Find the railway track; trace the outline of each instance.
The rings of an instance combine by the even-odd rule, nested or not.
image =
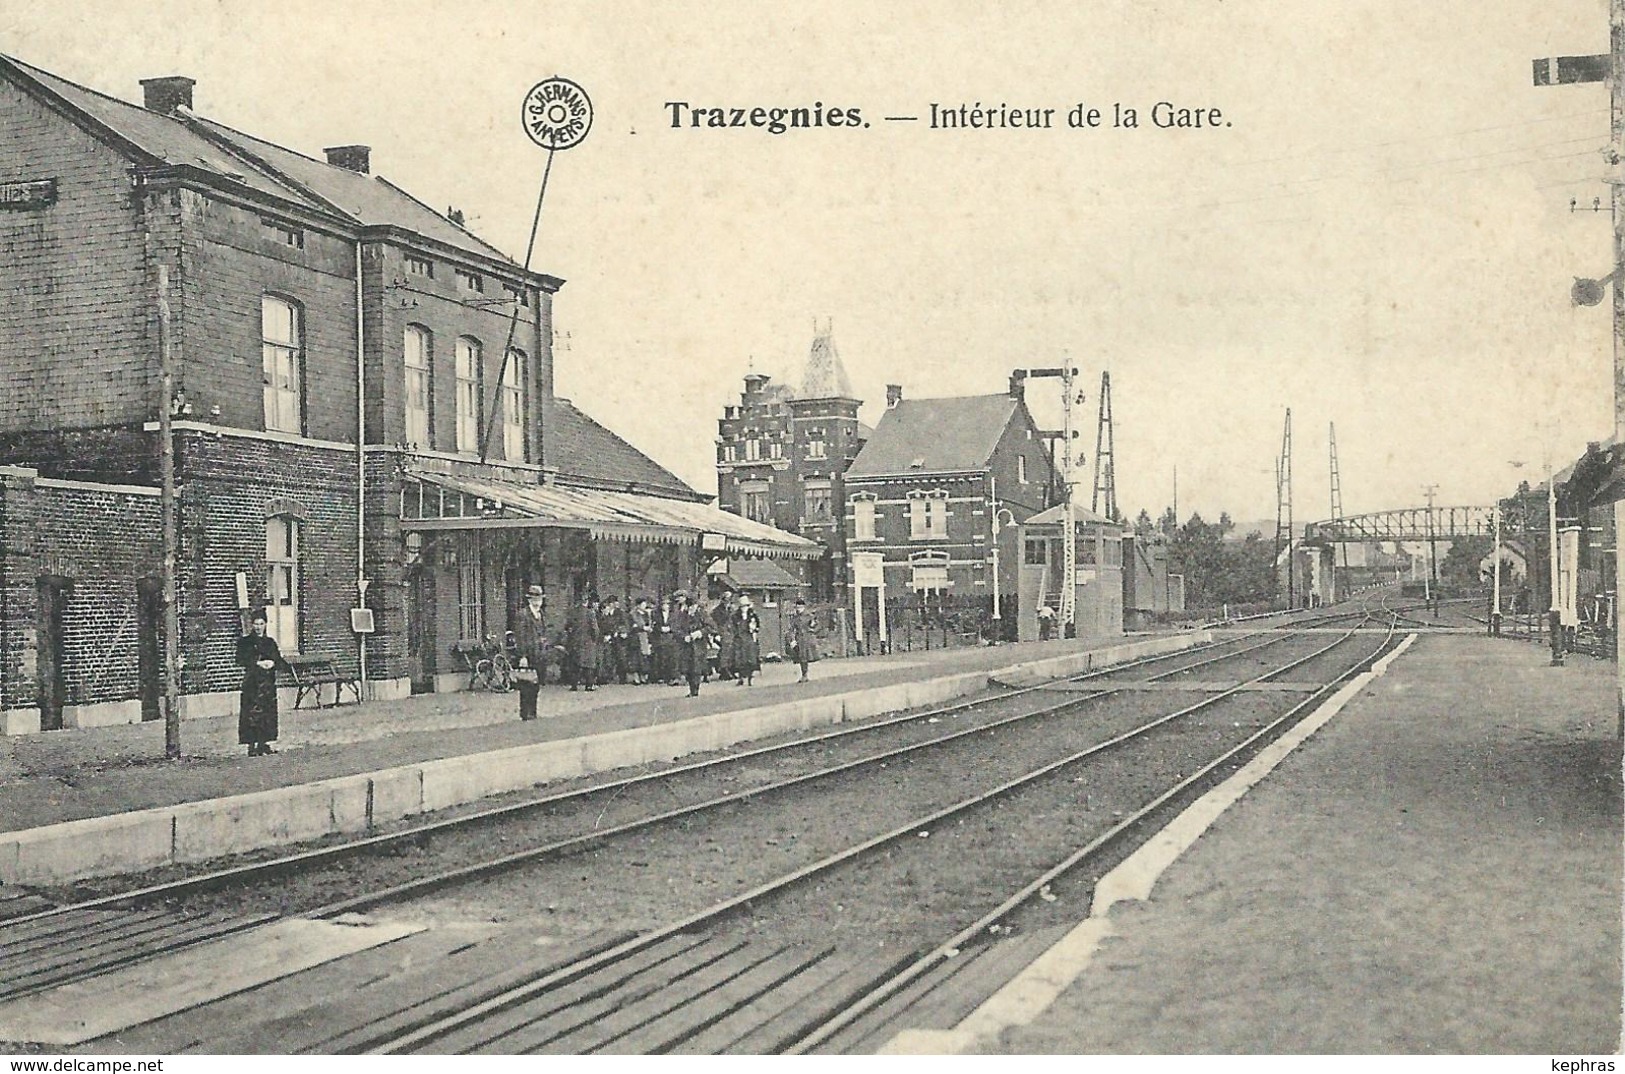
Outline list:
[[[1198,682],[1204,697],[862,840],[634,937],[600,932],[573,940],[543,964],[512,972],[520,979],[506,988],[500,973],[483,984],[463,981],[456,1003],[443,997],[412,1012],[395,1010],[312,1043],[321,1051],[596,1050],[705,1050],[749,1017],[776,1012],[729,1043],[764,1050],[813,1050],[850,1045],[855,1032],[921,984],[974,959],[997,963],[1042,929],[999,947],[971,943],[1020,905],[1079,867],[1278,729],[1379,654],[1393,632],[1393,616],[1367,609],[1346,635],[1220,691]],[[1077,766],[1144,743],[1193,715],[1222,708],[1225,702],[1331,660],[1349,665],[1328,681],[1325,673],[1291,708],[1226,744],[1227,750],[1164,790],[1012,897],[920,955],[854,953],[816,942],[766,945],[747,936],[715,936],[720,924],[862,861],[909,844],[910,837],[1064,777]],[[1260,634],[1038,686],[555,795],[335,848],[325,848],[102,896],[89,902],[37,911],[15,920],[15,926],[71,934],[74,915],[108,915],[113,906],[150,905],[268,878],[556,806],[653,786],[676,775],[722,772],[730,765],[867,740],[906,726],[926,727],[981,710],[997,710],[985,721],[682,806],[303,909],[305,916],[336,918],[595,848],[727,807],[801,792],[932,751],[972,750],[981,740],[1068,716],[1100,701],[1222,669],[1295,642],[1291,634]],[[1350,662],[1342,657],[1360,625],[1386,615],[1388,630],[1381,643]],[[789,1032],[793,1013],[845,1002],[823,1029]],[[671,1029],[670,1039],[658,1040],[650,1025]],[[656,1012],[643,1022],[628,1011]],[[1154,675],[1127,676],[1161,664]],[[711,1011],[696,1022],[693,1010]]]

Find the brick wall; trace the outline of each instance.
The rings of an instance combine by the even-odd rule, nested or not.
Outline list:
[[[181,684],[186,692],[238,689],[242,674],[235,662],[235,640],[242,629],[235,584],[236,573],[245,573],[251,609],[266,600],[266,522],[269,517],[287,514],[300,519],[302,546],[299,565],[301,653],[331,657],[342,667],[357,668],[356,640],[349,628],[349,610],[356,601],[355,455],[352,451],[187,430],[177,436],[178,475],[182,485],[180,605],[183,649],[187,658]]]
[[[164,238],[180,244],[175,310],[179,380],[200,419],[218,405],[220,424],[251,430],[264,430],[262,297],[272,293],[296,303],[302,313],[304,436],[352,443],[355,438],[356,404],[354,248],[349,241],[308,228],[299,229],[303,247],[287,245],[260,214],[195,192],[177,191],[179,230]]]
[[[457,272],[458,263],[413,253],[412,257],[432,265],[433,277],[408,270],[406,249],[383,243],[367,243],[364,252],[368,413],[368,442],[396,445],[405,441],[404,334],[408,325],[426,329],[431,341],[431,451],[456,451],[456,396],[455,341],[461,336],[479,341],[483,369],[482,432],[495,415],[495,392],[501,375],[504,345],[509,342],[526,356],[525,396],[528,404],[526,457],[510,461],[540,462],[540,399],[552,391],[550,323],[551,295],[532,288],[517,320],[512,324],[513,305],[501,279],[482,274],[483,291],[474,291]],[[505,459],[500,429],[489,440],[489,459]]]
[[[156,575],[159,568],[159,520],[157,496],[103,487],[59,486],[13,469],[0,475],[0,610],[5,646],[0,672],[4,708],[37,704],[37,584],[44,575],[65,578],[72,586],[63,614],[65,703],[77,706],[137,697],[138,579]]]
[[[133,200],[128,160],[8,81],[0,80],[0,181],[55,178],[57,203],[45,209],[0,212],[0,367],[6,371],[6,391],[0,394],[0,430],[49,427],[79,428],[134,421],[150,416],[156,353],[144,297],[147,285],[142,216]]]

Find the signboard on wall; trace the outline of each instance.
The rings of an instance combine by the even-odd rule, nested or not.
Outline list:
[[[57,196],[56,178],[13,181],[0,183],[0,210],[27,211],[46,208],[55,203]]]
[[[854,552],[850,556],[854,586],[879,588],[883,586],[884,575],[883,570],[884,558],[881,552]]]

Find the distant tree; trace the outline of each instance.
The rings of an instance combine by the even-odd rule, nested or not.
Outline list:
[[[1179,524],[1173,508],[1169,507],[1164,510],[1157,523],[1158,528],[1166,537],[1173,539],[1179,528]]]
[[[1453,539],[1449,548],[1439,565],[1441,582],[1456,587],[1476,589],[1483,583],[1479,571],[1480,562],[1491,553],[1493,542],[1491,538],[1475,536]]]
[[[1136,534],[1143,535],[1155,532],[1156,525],[1146,509],[1142,508],[1139,513],[1134,523],[1133,529]]]

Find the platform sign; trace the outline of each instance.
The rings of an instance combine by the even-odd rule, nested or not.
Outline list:
[[[592,125],[593,111],[590,99],[579,83],[560,77],[553,77],[538,83],[526,94],[522,107],[522,121],[526,135],[540,147],[552,150],[570,149],[584,139]]]

